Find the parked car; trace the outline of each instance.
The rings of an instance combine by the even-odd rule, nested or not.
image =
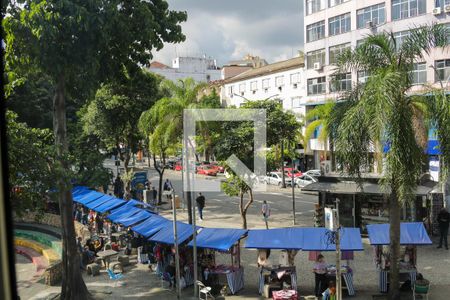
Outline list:
[[[183,161],[178,161],[178,163],[177,161],[173,167],[174,170],[177,171],[181,171],[183,167],[182,162]]]
[[[294,170],[291,168],[284,168],[285,175],[289,177],[290,178],[292,178],[292,175],[294,175],[294,178],[299,177],[303,174],[298,170],[294,169]]]
[[[295,186],[298,187],[302,188],[310,184],[311,183],[319,181],[314,177],[307,174],[303,174],[303,175],[295,179]]]
[[[200,165],[202,166],[198,166],[196,170],[197,170],[197,174],[201,174],[211,176],[216,176],[217,174],[217,170],[209,165]]]
[[[317,169],[312,169],[314,170],[309,170],[304,173],[305,174],[315,177],[321,176],[321,170]]]
[[[265,178],[264,180],[266,184],[269,184],[281,186],[282,184],[282,173],[280,172],[269,172]],[[291,185],[292,179],[286,176],[285,177],[285,184],[287,185]]]
[[[216,169],[218,173],[224,173],[225,169],[224,167],[220,165],[216,162],[212,162],[210,165],[211,167]]]

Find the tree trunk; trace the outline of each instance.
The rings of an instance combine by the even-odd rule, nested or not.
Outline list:
[[[162,201],[163,183],[163,176],[165,168],[164,169],[164,165],[162,169],[161,170],[157,164],[156,160],[156,156],[154,153],[153,156],[154,167],[157,172],[159,176],[159,185],[158,198],[157,205],[161,205]]]
[[[77,252],[75,231],[73,219],[73,207],[72,196],[68,180],[68,178],[59,178],[57,182],[61,221],[62,226],[61,230],[63,246],[62,253],[62,272],[61,299],[77,300],[80,299],[90,299],[91,297],[83,280],[80,267],[80,257]],[[64,75],[60,75],[58,81],[53,101],[53,121],[57,159],[64,174],[69,174],[69,166],[66,155],[68,154],[65,99],[65,80]]]
[[[244,209],[243,198],[244,194],[242,192],[239,194],[240,200],[239,208],[242,221],[242,227],[243,229],[247,229],[246,211]]]
[[[397,189],[394,185],[390,185],[392,190],[390,197],[389,209],[390,229],[390,271],[389,300],[400,300],[399,285],[399,267],[398,262],[400,250],[400,210],[399,199],[397,199]]]
[[[187,191],[186,193],[186,197],[188,212],[188,222],[189,224],[193,224],[192,206],[192,193],[191,191]]]
[[[129,172],[129,163],[131,158],[129,149],[128,151],[127,149],[125,156],[124,161],[125,174],[128,176],[125,176],[126,180],[124,182],[125,190],[129,195],[131,188],[130,184],[131,184],[129,177],[128,178]]]
[[[284,169],[284,143],[285,142],[281,141],[281,165],[282,181],[282,188],[286,188],[285,178]]]

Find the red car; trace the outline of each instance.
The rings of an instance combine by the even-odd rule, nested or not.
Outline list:
[[[219,165],[217,162],[214,162],[210,164],[210,167],[213,168],[217,170],[217,173],[224,173],[225,169],[224,167]]]
[[[285,175],[291,178],[293,174],[295,178],[298,177],[302,176],[302,172],[299,171],[295,169],[294,170],[291,168],[284,168]],[[293,172],[294,174],[291,173]]]
[[[181,171],[183,167],[182,164],[182,162],[180,161],[176,163],[173,168],[175,171]]]
[[[209,165],[202,165],[197,167],[197,174],[201,174],[211,176],[216,176],[217,174],[217,170]]]

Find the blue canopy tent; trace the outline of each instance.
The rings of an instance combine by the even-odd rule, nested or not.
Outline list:
[[[86,193],[91,191],[88,187],[82,186],[75,186],[72,190],[72,195],[75,196],[77,195]]]
[[[115,223],[117,223],[117,221],[118,219],[130,217],[135,214],[142,211],[141,209],[130,207],[123,209],[119,209],[107,216],[108,219]]]
[[[120,217],[115,220],[115,222],[123,225],[128,227],[136,224],[152,216],[152,214],[144,210],[140,210],[140,211],[134,214],[127,216]]]
[[[150,241],[173,245],[174,243],[174,239],[173,224],[174,223],[170,222],[169,226],[163,228],[158,232],[149,238]],[[192,225],[183,223],[177,221],[177,228],[178,244],[182,243],[192,236],[193,232]]]
[[[272,249],[283,249],[298,250],[302,249],[303,243],[303,235],[302,228],[279,228],[275,229],[249,230],[247,239],[245,244],[245,248]]]
[[[331,231],[329,229],[321,227],[316,227],[312,228],[303,228],[303,251],[335,251],[336,249],[335,245],[329,239]],[[341,228],[340,235],[340,247],[342,251],[363,251],[364,249],[362,243],[360,229],[358,228]]]
[[[171,224],[173,223],[168,220],[164,218],[157,215],[152,215],[151,217],[145,220],[141,223],[132,227],[132,230],[138,233],[147,238],[161,230],[161,229],[170,226],[174,226]]]
[[[228,250],[247,233],[247,230],[239,229],[215,228],[203,228],[197,236],[196,239],[196,246],[200,248],[207,248],[222,251],[226,251]],[[188,245],[193,247],[193,240]]]
[[[126,203],[124,200],[116,198],[113,197],[113,198],[106,202],[101,204],[102,205],[97,206],[92,210],[94,210],[101,213],[104,213],[108,211],[112,210],[121,206],[125,204]]]
[[[115,198],[111,196],[103,194],[104,195],[84,205],[88,208],[94,210],[94,208],[108,202],[110,200]]]
[[[104,194],[94,191],[90,191],[90,192],[83,194],[78,195],[73,197],[73,201],[84,205],[97,199],[98,198],[102,197]]]
[[[428,245],[433,244],[429,237],[422,222],[413,222],[411,223],[400,223],[400,245]],[[367,229],[371,245],[390,245],[390,238],[389,234],[390,226],[389,224],[371,224],[367,225]]]

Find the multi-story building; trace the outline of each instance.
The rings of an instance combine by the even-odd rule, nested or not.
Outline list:
[[[409,34],[410,30],[422,25],[436,23],[442,23],[450,27],[450,0],[391,0],[387,1],[373,0],[303,0],[305,5],[305,16],[304,20],[305,28],[305,37],[304,50],[306,59],[306,90],[305,103],[312,105],[323,103],[337,98],[339,92],[351,89],[352,84],[359,82],[364,82],[368,75],[364,70],[357,72],[336,75],[334,65],[336,58],[343,49],[356,47],[367,35],[386,31],[393,33],[398,45]],[[437,84],[441,81],[450,88],[450,49],[435,49],[421,62],[417,62],[412,76],[416,84],[410,92],[417,92],[423,88],[423,84]],[[312,139],[308,148],[315,152],[317,166],[318,160],[318,151],[324,149],[325,145],[316,139]],[[306,106],[310,108],[314,106]]]
[[[157,61],[152,62],[148,68],[149,71],[159,74],[170,80],[175,81],[179,79],[184,79],[190,77],[199,82],[208,82],[221,79],[221,71],[219,67],[217,67],[216,60],[204,57],[177,57],[172,60],[172,68]]]

